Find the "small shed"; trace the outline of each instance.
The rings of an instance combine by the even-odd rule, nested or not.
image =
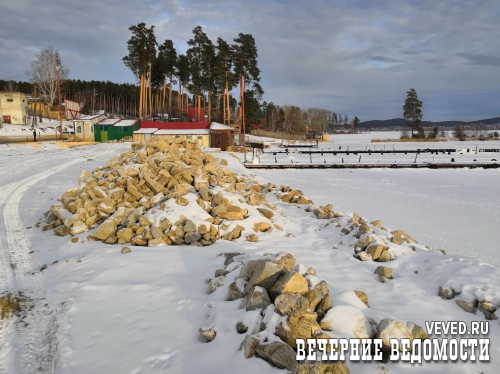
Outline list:
[[[107,118],[99,122],[94,125],[95,141],[102,142],[106,142],[112,140],[121,140],[127,137],[132,138],[134,131],[139,130],[140,126],[140,121],[137,119],[132,120],[114,119]]]
[[[84,116],[77,119],[73,120],[75,131],[75,135],[82,139],[84,141],[94,141],[94,125],[99,122],[108,117],[103,114]]]
[[[234,127],[222,124],[216,122],[212,122],[210,126],[211,136],[211,147],[215,148],[219,148],[223,151],[226,151],[228,147],[234,146],[234,136],[238,133],[238,129],[234,128]]]
[[[139,128],[139,129],[133,132],[133,141],[136,142],[143,142],[149,140],[158,129],[156,128]]]

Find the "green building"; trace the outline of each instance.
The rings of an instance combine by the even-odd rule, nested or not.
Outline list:
[[[129,120],[125,120],[118,118],[113,119],[107,118],[99,122],[94,125],[94,138],[96,142],[105,142],[113,140],[121,140],[126,137],[133,138],[133,132],[140,128],[140,121],[137,119]]]

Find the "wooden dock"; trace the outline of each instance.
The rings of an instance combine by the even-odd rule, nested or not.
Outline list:
[[[496,169],[500,167],[499,163],[417,163],[401,163],[399,164],[395,163],[359,164],[301,164],[297,163],[285,164],[251,164],[247,163],[243,165],[248,169],[365,169],[380,168],[401,169],[405,168],[432,169],[454,169],[465,168],[474,169],[478,168],[491,169]]]

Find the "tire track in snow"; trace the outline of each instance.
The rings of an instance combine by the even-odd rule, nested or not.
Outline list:
[[[3,218],[7,248],[3,248],[0,240],[0,296],[9,293],[19,297],[23,310],[16,322],[16,335],[6,342],[3,334],[5,322],[0,320],[0,373],[12,372],[17,373],[53,373],[57,362],[56,358],[58,340],[57,335],[58,324],[55,310],[46,302],[43,273],[39,271],[40,265],[30,253],[32,248],[22,224],[19,214],[19,204],[23,195],[33,184],[86,159],[76,155],[76,159],[54,167],[40,173],[2,187],[0,194],[0,206],[6,201],[3,213]],[[96,157],[111,153],[111,150],[96,152],[90,149],[89,153]]]

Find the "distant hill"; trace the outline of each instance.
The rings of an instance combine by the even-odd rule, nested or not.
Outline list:
[[[457,124],[475,124],[480,123],[488,125],[500,124],[500,117],[493,118],[485,119],[473,121],[442,121],[438,122],[426,121],[422,121],[422,126],[454,127]],[[360,123],[360,127],[364,127],[368,122],[372,128],[402,127],[406,124],[407,120],[402,118],[394,118],[396,119],[381,120],[377,120],[365,121]]]

